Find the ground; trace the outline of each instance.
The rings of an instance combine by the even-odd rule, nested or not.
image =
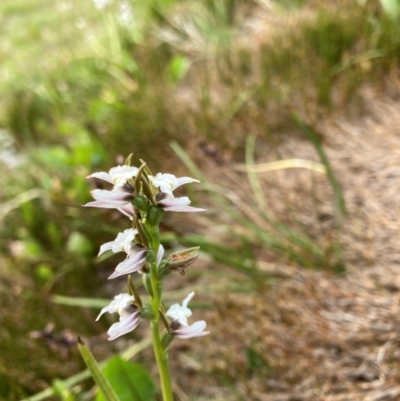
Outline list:
[[[172,362],[186,373],[177,377],[176,388],[180,399],[189,400],[187,394],[202,393],[202,399],[236,399],[269,401],[300,400],[353,401],[364,400],[398,400],[400,396],[399,376],[400,358],[399,340],[400,314],[400,289],[398,243],[400,203],[397,196],[400,180],[400,132],[399,101],[392,98],[378,100],[366,93],[370,105],[363,116],[355,120],[333,119],[320,127],[325,139],[325,148],[344,193],[348,215],[340,230],[342,235],[346,273],[341,275],[289,266],[282,263],[259,263],[259,267],[276,277],[258,291],[225,294],[222,298],[217,295],[207,295],[215,307],[206,314],[212,332],[209,337],[192,343],[191,359],[183,352],[177,362],[172,351]],[[293,191],[293,185],[307,191],[310,184],[310,173],[295,169],[268,173],[268,194],[269,207],[274,208],[273,192],[289,190],[302,209],[302,191]],[[279,151],[282,159],[293,157],[318,160],[309,142],[293,137],[282,140]],[[318,191],[320,209],[330,213],[331,195],[327,184],[326,191]],[[223,391],[215,378],[226,374],[226,382],[236,383]],[[304,219],[311,218],[307,203],[303,202]],[[195,372],[202,380],[188,380]],[[272,161],[260,157],[257,162]],[[207,377],[205,385],[202,377]]]

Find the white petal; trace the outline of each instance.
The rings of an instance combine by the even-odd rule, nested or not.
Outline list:
[[[113,324],[107,332],[109,336],[108,341],[111,341],[115,339],[136,329],[140,322],[140,311],[137,311],[129,315],[121,317],[119,322]]]
[[[149,175],[149,178],[153,185],[158,188],[163,192],[172,195],[172,191],[178,187],[185,184],[195,182],[199,182],[199,181],[190,177],[184,177],[178,178],[172,174],[165,174],[159,173],[154,177]]]
[[[98,255],[99,256],[105,252],[112,249],[112,247],[114,243],[114,241],[110,241],[112,242],[108,242],[102,245],[101,245]]]
[[[108,306],[104,307],[97,318],[96,321],[101,317],[101,315],[107,312],[110,313],[114,313],[124,309],[125,308],[130,304],[134,302],[134,297],[129,294],[123,293],[115,296]]]
[[[109,203],[114,203],[119,207],[124,205],[130,201],[133,197],[132,194],[123,190],[118,188],[114,188],[114,189],[110,191],[106,190],[102,190],[98,189],[91,191],[91,194],[95,200],[101,201],[105,201]]]
[[[94,173],[86,177],[87,178],[95,178],[103,180],[108,182],[112,184],[113,183],[112,178],[108,173],[104,172],[96,172],[98,173]]]
[[[115,209],[120,207],[114,203],[112,203],[105,201],[92,201],[82,206],[87,207],[104,208],[111,209]]]
[[[133,240],[134,240],[135,236],[139,232],[135,229],[130,228],[132,229],[127,229],[125,230],[121,233],[119,233],[113,243],[112,250],[115,253],[123,251],[128,254],[131,249],[131,245]]]
[[[187,307],[189,302],[190,302],[190,300],[194,297],[195,293],[196,292],[192,292],[183,300],[182,305],[182,306]]]
[[[109,172],[112,182],[115,186],[122,186],[130,179],[137,176],[138,168],[136,167],[124,165],[123,166],[119,166],[111,168]]]
[[[181,306],[178,304],[172,304],[166,313],[166,316],[170,317],[172,320],[177,321],[182,325],[184,326],[188,326],[188,323],[187,318],[191,316],[192,315],[192,311],[188,308],[185,306]]]
[[[163,258],[165,252],[164,248],[162,244],[160,244],[157,257],[157,266],[159,266]]]
[[[176,188],[182,185],[190,183],[200,183],[200,181],[196,179],[194,179],[190,177],[180,177],[182,178],[178,178],[177,181],[175,188]]]
[[[100,313],[96,319],[97,322],[103,314],[107,312],[109,312],[109,306],[107,306],[103,308],[102,309]]]
[[[184,197],[174,198],[168,197],[158,202],[158,206],[159,206],[166,211],[185,212],[201,212],[206,210],[207,209],[195,208],[188,205],[192,202],[190,201],[189,197]]]
[[[143,266],[146,260],[147,253],[145,250],[138,252],[135,256],[129,257],[119,264],[117,266],[114,272],[108,279],[112,279],[120,276],[123,275],[129,274],[138,271]]]
[[[204,336],[209,334],[209,332],[205,332],[204,330],[206,327],[206,322],[204,321],[198,321],[194,323],[191,326],[176,330],[173,332],[178,338],[185,339]]]
[[[130,220],[133,220],[133,217],[135,213],[133,205],[131,203],[127,203],[127,204],[117,209],[120,211],[120,212],[130,218]]]

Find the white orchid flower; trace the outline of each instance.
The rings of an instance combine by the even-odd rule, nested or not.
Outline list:
[[[149,176],[149,179],[153,185],[157,188],[159,188],[161,192],[163,192],[172,196],[175,189],[180,186],[189,183],[198,183],[201,181],[188,177],[184,177],[178,178],[172,174],[165,174],[159,173],[155,176]]]
[[[177,321],[180,325],[184,326],[188,326],[188,323],[187,318],[191,316],[192,315],[192,311],[187,307],[188,304],[195,294],[196,293],[192,292],[182,301],[182,306],[177,303],[172,305],[171,305],[166,314],[166,316],[170,317],[173,321]]]
[[[107,306],[102,309],[96,320],[97,322],[104,313],[113,313],[117,312],[120,317],[119,322],[113,324],[107,332],[109,336],[108,340],[111,341],[123,335],[136,329],[140,321],[141,312],[138,308],[134,303],[135,298],[131,295],[124,293],[125,294],[120,294],[114,297],[114,300]]]
[[[108,242],[102,245],[99,252],[98,256],[107,251],[111,249],[113,253],[115,253],[123,251],[127,254],[129,254],[131,247],[135,237],[138,233],[138,229],[131,229],[133,228],[124,230],[122,233],[119,233],[114,241]]]
[[[114,185],[114,186],[121,187],[127,183],[129,179],[136,177],[137,173],[139,169],[137,167],[125,165],[117,166],[110,169],[109,173],[103,172],[99,172],[91,174],[86,178],[97,178],[108,182]]]
[[[166,316],[170,317],[172,320],[171,326],[172,330],[172,334],[180,338],[185,339],[195,337],[205,336],[210,333],[203,330],[206,328],[206,321],[198,321],[189,326],[188,321],[188,317],[192,316],[192,311],[188,308],[188,304],[195,294],[196,293],[192,292],[183,300],[182,305],[176,304],[171,305],[166,314]]]
[[[99,256],[110,249],[114,253],[122,252],[126,253],[127,257],[124,261],[118,264],[113,274],[108,278],[110,279],[135,272],[142,268],[146,260],[147,254],[147,250],[139,244],[133,244],[135,236],[139,232],[135,229],[128,229],[123,232],[118,234],[115,240],[104,244],[100,247]]]
[[[103,308],[102,309],[100,313],[96,319],[97,322],[103,314],[106,313],[114,313],[118,312],[120,316],[125,316],[130,314],[126,308],[130,305],[134,303],[135,299],[133,296],[126,293],[122,293],[114,297],[114,298],[110,303],[109,305]]]

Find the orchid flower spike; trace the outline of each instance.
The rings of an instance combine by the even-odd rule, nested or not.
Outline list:
[[[192,311],[188,308],[188,304],[195,294],[196,293],[192,292],[182,301],[182,306],[178,304],[173,304],[167,311],[166,315],[172,319],[171,326],[172,334],[182,339],[205,336],[210,333],[203,330],[206,328],[206,321],[197,321],[189,326],[187,318],[192,315]]]
[[[125,293],[115,296],[113,301],[107,306],[102,309],[99,315],[96,320],[97,322],[103,314],[107,312],[109,313],[113,313],[117,312],[120,317],[119,322],[113,324],[107,332],[109,336],[108,340],[111,341],[136,329],[140,321],[141,314],[141,310],[134,303],[135,300],[133,296]]]
[[[135,236],[139,232],[135,229],[128,229],[123,232],[118,234],[115,240],[104,244],[100,248],[99,255],[111,249],[113,253],[122,252],[126,253],[127,257],[124,261],[118,264],[113,274],[108,278],[110,279],[135,272],[141,269],[146,261],[147,251],[144,247],[139,244],[131,244],[134,240]]]

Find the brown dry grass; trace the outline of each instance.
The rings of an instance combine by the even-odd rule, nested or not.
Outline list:
[[[349,216],[341,228],[347,274],[339,277],[327,272],[305,270],[272,260],[267,252],[259,251],[259,267],[281,278],[270,281],[256,291],[241,293],[207,294],[215,307],[205,314],[212,334],[206,338],[186,344],[174,344],[171,355],[173,370],[181,372],[176,378],[177,397],[182,400],[297,400],[355,401],[360,400],[400,400],[400,335],[400,279],[398,274],[399,254],[398,248],[400,203],[396,192],[400,185],[400,102],[395,99],[376,100],[371,93],[365,93],[370,105],[368,112],[355,121],[338,120],[327,122],[319,127],[325,138],[325,147],[344,192]],[[307,226],[314,226],[319,214],[311,212],[317,202],[319,211],[326,215],[320,230],[324,233],[332,220],[332,194],[324,176],[317,176],[318,190],[314,192],[310,172],[299,169],[269,172],[264,181],[269,208],[279,216],[291,208]],[[293,157],[318,160],[309,142],[299,138],[287,137],[266,158],[261,151],[257,162],[262,162]],[[258,371],[250,371],[247,355],[249,349],[254,350],[264,361]],[[239,174],[236,183],[245,182]],[[226,273],[221,268],[221,281]],[[180,355],[175,351],[182,347]]]

